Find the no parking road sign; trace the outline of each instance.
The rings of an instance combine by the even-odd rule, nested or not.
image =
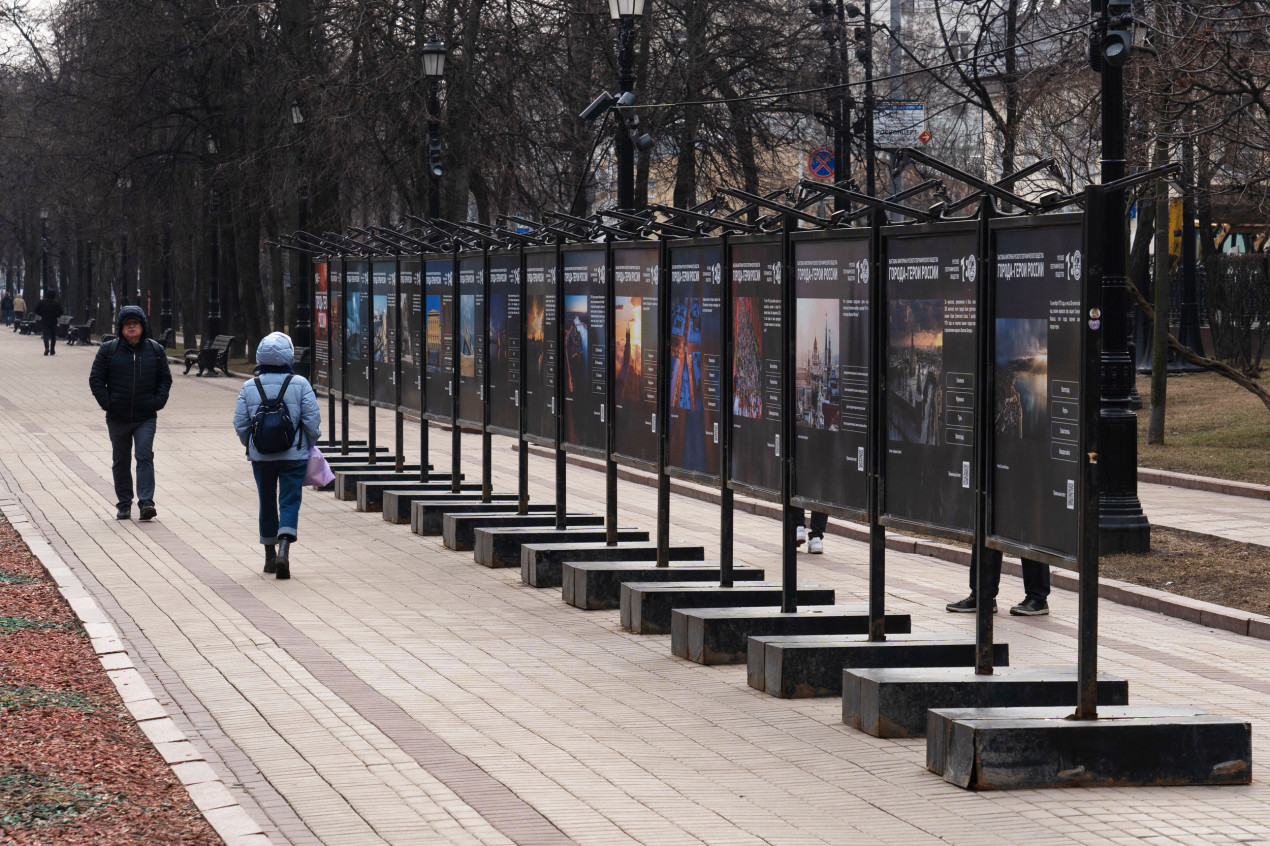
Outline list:
[[[835,163],[833,151],[822,148],[811,152],[808,158],[807,165],[808,174],[814,178],[829,180],[834,178]]]

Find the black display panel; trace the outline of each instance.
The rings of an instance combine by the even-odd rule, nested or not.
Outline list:
[[[988,533],[1019,545],[1047,549],[1075,561],[1077,551],[1081,380],[1082,285],[1084,269],[1081,222],[1066,216],[1064,224],[1025,228],[1001,227],[994,231],[994,375],[990,387],[992,398],[991,504]]]
[[[554,444],[556,435],[555,411],[557,323],[557,253],[554,247],[543,251],[526,250],[525,365],[526,416],[525,435]]]
[[[374,371],[373,400],[376,405],[396,408],[396,340],[399,315],[395,294],[396,282],[396,265],[395,261],[374,261],[371,266],[371,328],[372,358]]]
[[[867,447],[871,382],[869,369],[870,331],[870,283],[869,240],[867,236],[794,242],[796,356],[795,361],[794,479],[793,496],[863,513],[868,506]]]
[[[483,390],[485,359],[485,275],[483,254],[459,258],[459,298],[458,351],[460,386],[460,399],[459,416],[461,421],[472,426],[483,427]]]
[[[671,469],[708,477],[717,477],[720,471],[718,433],[721,397],[723,288],[722,283],[723,257],[721,244],[671,247],[669,253],[671,279],[669,384],[670,388],[669,454],[667,463]]]
[[[562,250],[564,297],[564,353],[561,370],[564,392],[564,440],[567,445],[603,452],[606,444],[606,428],[603,417],[607,373],[605,306],[606,278],[606,251],[602,249]]]
[[[519,430],[521,345],[521,287],[519,254],[491,254],[489,263],[490,293],[488,331],[489,403],[489,427],[510,435],[517,435]]]
[[[313,329],[312,372],[312,384],[316,387],[330,387],[330,343],[328,337],[330,322],[330,308],[328,266],[326,262],[314,262],[313,267],[314,312]]]
[[[330,353],[333,364],[331,386],[334,391],[342,393],[344,389],[344,369],[343,357],[345,324],[343,320],[344,304],[343,266],[341,261],[333,261],[328,265],[329,303],[330,309],[329,318],[331,327],[330,340]]]
[[[784,333],[782,328],[783,248],[779,240],[753,243],[745,240],[729,244],[732,279],[732,316],[733,320],[732,399],[731,481],[741,486],[779,494],[781,485],[780,440],[784,376]]]
[[[447,257],[426,258],[424,265],[425,367],[426,417],[441,422],[449,422],[453,415],[454,333],[455,283],[453,261]]]
[[[402,328],[401,341],[401,377],[402,382],[401,405],[403,410],[417,412],[421,409],[422,371],[424,343],[424,330],[423,291],[419,260],[403,260],[400,264],[400,313],[402,317],[399,324]]]
[[[980,275],[977,253],[978,236],[975,228],[934,226],[885,230],[887,331],[886,380],[883,415],[886,442],[884,515],[961,535],[972,531],[974,468],[973,429],[978,387],[976,309]]]
[[[346,305],[345,324],[346,328],[345,341],[347,352],[346,391],[350,397],[369,401],[370,337],[369,267],[367,262],[347,262],[345,269]]]
[[[615,385],[614,455],[653,466],[657,459],[656,420],[658,395],[658,350],[660,249],[655,245],[638,248],[613,247],[615,307]]]

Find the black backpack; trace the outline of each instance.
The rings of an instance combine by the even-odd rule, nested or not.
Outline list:
[[[251,419],[250,428],[250,442],[255,445],[258,452],[265,455],[280,453],[289,449],[297,440],[297,429],[292,420],[284,398],[293,374],[288,374],[282,384],[279,392],[274,400],[269,399],[259,378],[253,380],[261,398],[261,402]]]

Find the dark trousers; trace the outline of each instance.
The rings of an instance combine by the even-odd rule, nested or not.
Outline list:
[[[56,343],[56,326],[50,327],[46,325],[43,328],[43,341],[46,354],[54,351]]]
[[[828,515],[824,513],[812,511],[808,535],[809,538],[815,537],[822,538],[827,527]],[[806,513],[804,509],[798,508],[792,508],[795,525],[803,525],[806,518]]]
[[[136,490],[138,502],[143,505],[153,504],[155,481],[153,461],[153,445],[158,420],[152,418],[141,422],[124,422],[107,420],[112,447],[112,469],[118,507],[131,507],[134,491],[131,466],[134,450],[136,461]]]
[[[303,485],[308,463],[307,458],[291,461],[253,461],[252,466],[259,496],[259,522],[260,544],[274,545],[282,534],[294,539],[298,538],[298,515],[302,498]]]
[[[1034,560],[1023,558],[1022,563],[1023,578],[1026,598],[1045,601],[1050,593],[1050,573],[1048,565]],[[999,551],[987,550],[986,555],[989,580],[991,587],[991,598],[996,598],[998,592],[1002,565],[1002,555]],[[972,556],[970,571],[970,590],[972,595],[977,593],[977,565],[976,556]]]

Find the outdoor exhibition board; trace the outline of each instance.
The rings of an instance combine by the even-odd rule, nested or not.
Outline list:
[[[558,247],[529,247],[525,251],[526,292],[524,381],[526,395],[525,438],[542,446],[556,446],[555,400],[557,371],[556,367],[558,271]]]
[[[351,398],[369,402],[370,369],[369,294],[369,264],[364,261],[347,261],[345,267],[345,339],[347,365],[345,376],[345,393]]]
[[[396,300],[397,264],[395,259],[377,259],[371,263],[371,322],[372,366],[374,371],[372,405],[385,408],[396,408],[396,346],[399,315]]]
[[[751,236],[732,239],[728,244],[732,286],[732,375],[730,465],[730,487],[757,498],[779,501],[781,494],[781,431],[784,377],[785,335],[782,326],[782,294],[784,287],[784,246],[781,239],[770,236]]]
[[[331,364],[329,333],[329,291],[328,266],[325,261],[314,261],[313,268],[314,313],[313,319],[312,382],[315,387],[329,388]]]
[[[344,390],[344,334],[346,327],[342,317],[344,313],[344,285],[343,262],[337,259],[331,261],[328,266],[330,340],[330,353],[332,364],[332,383],[329,387],[336,393],[342,394]]]
[[[670,418],[668,427],[669,449],[667,472],[672,475],[717,486],[720,472],[719,435],[723,357],[722,331],[723,299],[723,248],[720,241],[711,239],[673,243],[668,249],[671,286],[670,305],[670,356],[668,377]]]
[[[605,310],[607,261],[607,248],[595,245],[571,245],[560,248],[564,293],[563,354],[559,373],[563,383],[564,445],[567,450],[603,457],[607,439],[604,414],[607,365]]]
[[[795,356],[794,463],[793,504],[842,516],[861,517],[867,512],[869,489],[867,467],[869,413],[871,386],[869,355],[871,340],[869,299],[872,285],[869,230],[799,233],[793,235],[796,352]]]
[[[400,263],[400,308],[399,312],[400,346],[401,410],[416,413],[420,410],[422,398],[422,358],[424,346],[424,327],[423,293],[420,261],[416,259],[403,259]]]
[[[455,292],[454,287],[454,262],[449,255],[429,255],[424,260],[425,403],[424,417],[432,421],[450,423],[453,417],[454,329]]]
[[[489,259],[489,279],[490,299],[488,311],[487,365],[489,369],[489,430],[501,434],[515,437],[519,432],[521,341],[521,291],[520,252],[491,252]]]
[[[974,421],[978,363],[977,304],[980,278],[977,222],[890,227],[883,229],[884,297],[887,329],[882,420],[885,444],[881,522],[891,527],[915,526],[933,533],[966,539],[972,534],[975,479]]]
[[[459,369],[459,421],[465,425],[478,428],[483,426],[483,393],[485,357],[485,257],[483,253],[464,253],[458,260],[459,286],[458,353]]]
[[[655,470],[657,458],[656,422],[658,395],[658,351],[660,248],[655,242],[640,245],[614,244],[612,250],[614,280],[615,372],[614,402],[615,406],[613,455],[618,461]]]
[[[993,378],[989,386],[991,402],[988,544],[1007,553],[1069,565],[1076,559],[1079,515],[1080,441],[1081,390],[1084,259],[1081,215],[1070,214],[1034,220],[993,220],[990,225],[993,247],[992,330]]]

